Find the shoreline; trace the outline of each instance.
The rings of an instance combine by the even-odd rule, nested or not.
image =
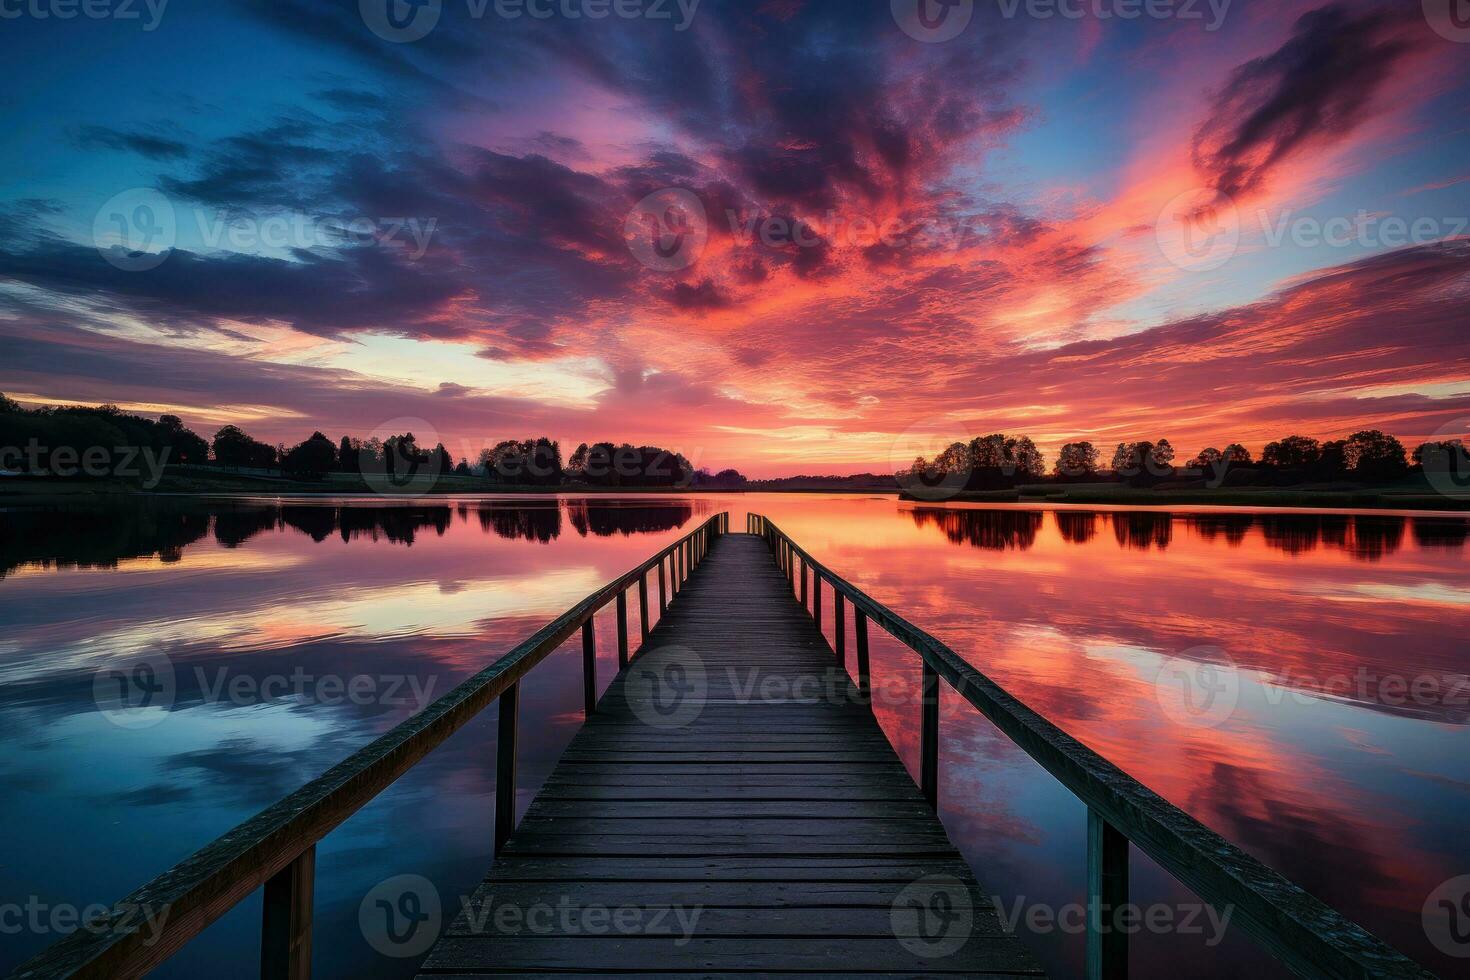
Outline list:
[[[1198,507],[1309,511],[1411,511],[1470,515],[1470,492],[1460,495],[1437,493],[1427,485],[1363,487],[1336,485],[1319,488],[1138,488],[1113,484],[1029,485],[1005,490],[963,491],[939,495],[915,494],[899,487],[797,486],[770,488],[551,486],[491,486],[478,479],[458,476],[441,477],[432,488],[422,492],[379,492],[359,480],[297,480],[260,474],[167,472],[158,485],[147,489],[135,480],[117,478],[53,480],[23,477],[0,480],[0,505],[65,501],[80,502],[120,497],[155,496],[161,497],[378,500],[399,502],[462,499],[506,499],[546,497],[665,498],[716,496],[810,496],[815,495],[891,497],[900,502],[929,507],[992,505],[1015,507],[1160,508]]]
[[[1271,488],[1258,490],[1152,490],[1088,491],[1030,494],[1013,491],[962,492],[939,500],[927,500],[904,491],[898,495],[902,502],[920,504],[995,504],[1105,507],[1163,507],[1172,508],[1198,506],[1246,508],[1269,510],[1404,510],[1455,513],[1470,513],[1470,496],[1454,497],[1431,492],[1385,490],[1337,491],[1292,490]]]

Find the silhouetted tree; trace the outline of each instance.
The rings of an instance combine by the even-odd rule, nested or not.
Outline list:
[[[242,467],[265,468],[274,466],[277,460],[277,449],[252,438],[237,426],[225,425],[215,435],[213,441],[213,452],[215,460],[222,465]]]
[[[315,432],[307,440],[289,450],[283,455],[281,460],[283,468],[295,474],[317,478],[323,477],[335,467],[338,460],[337,447],[326,436],[319,432]]]
[[[1298,435],[1293,435],[1268,444],[1263,451],[1261,460],[1264,464],[1284,468],[1303,468],[1316,466],[1322,459],[1322,446],[1316,439]]]
[[[727,469],[711,474],[708,470],[701,469],[695,475],[694,485],[702,487],[716,489],[736,490],[745,488],[749,482],[745,476],[735,469]]]
[[[1348,468],[1356,478],[1372,481],[1395,480],[1403,477],[1408,471],[1407,457],[1403,446],[1397,439],[1378,430],[1365,430],[1352,434],[1346,442],[1344,452]]]
[[[1224,453],[1213,447],[1203,449],[1192,459],[1186,464],[1189,468],[1208,472],[1212,472],[1225,457]]]
[[[1244,446],[1238,443],[1230,443],[1222,452],[1223,458],[1230,464],[1236,466],[1249,466],[1253,462],[1251,454]]]
[[[582,479],[585,474],[586,464],[590,449],[586,443],[580,443],[567,462],[566,469],[568,476],[574,479]]]
[[[1045,464],[1043,456],[1029,437],[1022,436],[1007,440],[1005,446],[1008,465],[1014,468],[1015,475],[1021,478],[1042,478],[1045,474]]]
[[[209,443],[194,432],[186,428],[178,416],[166,414],[160,416],[158,424],[162,434],[163,447],[169,449],[169,462],[196,464],[207,462],[209,450]]]
[[[1095,475],[1099,461],[1099,450],[1089,441],[1068,442],[1061,447],[1055,467],[1056,476],[1070,478],[1081,478]]]
[[[955,442],[940,454],[931,467],[943,474],[968,474],[967,486],[971,489],[986,489],[1014,486],[1019,480],[1040,478],[1045,476],[1045,461],[1030,437],[1009,437],[1000,433],[974,438],[967,444]]]
[[[1321,444],[1321,451],[1315,469],[1318,476],[1325,479],[1337,479],[1346,476],[1348,469],[1346,449],[1347,444],[1345,440],[1332,440]]]
[[[1423,443],[1414,450],[1412,456],[1413,462],[1422,468],[1425,473],[1432,476],[1446,475],[1455,477],[1457,483],[1463,483],[1470,475],[1470,456],[1461,438]]]

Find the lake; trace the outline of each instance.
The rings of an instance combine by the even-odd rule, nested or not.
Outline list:
[[[1448,976],[1467,963],[1440,953],[1421,910],[1440,883],[1469,872],[1470,724],[1470,521],[1455,516],[926,505],[860,495],[700,495],[373,501],[144,498],[0,508],[0,817],[0,970],[55,941],[70,909],[114,901],[401,721],[605,582],[723,509],[739,531],[749,510],[768,515],[825,564],[947,643],[1023,701],[1174,803],[1412,957]],[[317,852],[315,968],[319,977],[412,976],[416,962],[382,956],[357,926],[363,897],[386,877],[423,874],[454,909],[490,866],[496,715],[491,708],[322,842]],[[948,689],[942,701],[940,806],[945,825],[985,886],[1055,977],[1079,973],[1083,940],[1067,911],[1083,899],[1086,809]],[[1282,969],[1134,850],[1132,899],[1158,918],[1131,942],[1136,977],[1176,977],[1186,956],[1191,976],[1280,975]],[[520,805],[524,808],[581,722],[580,644],[574,639],[523,683]],[[258,891],[157,972],[160,977],[258,977],[260,899]],[[918,657],[874,629],[875,711],[911,769],[919,754]],[[157,705],[122,711],[105,680],[117,664],[164,680]],[[616,672],[611,609],[598,618],[601,685]]]

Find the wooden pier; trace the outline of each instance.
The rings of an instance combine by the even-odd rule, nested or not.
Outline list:
[[[422,976],[619,971],[661,976],[759,973],[1041,975],[1037,962],[1001,921],[874,719],[857,688],[757,535],[719,537],[633,660],[609,687],[510,837],[485,882],[425,961]],[[589,931],[577,915],[546,917],[552,928],[507,935],[494,927],[534,907],[625,910],[630,925]]]

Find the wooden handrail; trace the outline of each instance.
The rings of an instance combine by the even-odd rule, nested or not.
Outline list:
[[[863,592],[806,552],[768,518],[751,513],[747,530],[764,537],[780,565],[787,568],[794,554],[811,573],[817,602],[824,579],[833,589],[835,605],[850,600],[859,617],[863,659],[860,670],[866,674],[866,620],[872,620],[920,656],[924,667],[926,696],[933,671],[1088,806],[1091,820],[1097,821],[1089,835],[1090,896],[1116,901],[1119,887],[1126,891],[1126,872],[1119,882],[1119,840],[1126,870],[1126,844],[1130,841],[1209,904],[1234,908],[1234,920],[1295,973],[1305,976],[1341,978],[1428,977],[1432,974],[1172,804],[1025,705],[937,639]],[[1118,977],[1118,946],[1089,929],[1089,976]],[[926,794],[937,778],[938,712],[925,696],[924,748],[935,757],[922,766]]]
[[[16,969],[11,977],[33,980],[67,977],[137,977],[153,969],[253,891],[270,882],[263,942],[283,945],[263,950],[266,975],[303,980],[309,970],[311,868],[315,844],[498,698],[503,697],[497,784],[497,851],[513,821],[515,720],[519,681],[605,606],[677,553],[701,557],[713,537],[728,532],[728,513],[721,513],[575,605],[481,671],[306,785],[228,832],[115,904],[107,916],[91,921]],[[139,910],[167,910],[160,935],[155,938],[135,927]]]

